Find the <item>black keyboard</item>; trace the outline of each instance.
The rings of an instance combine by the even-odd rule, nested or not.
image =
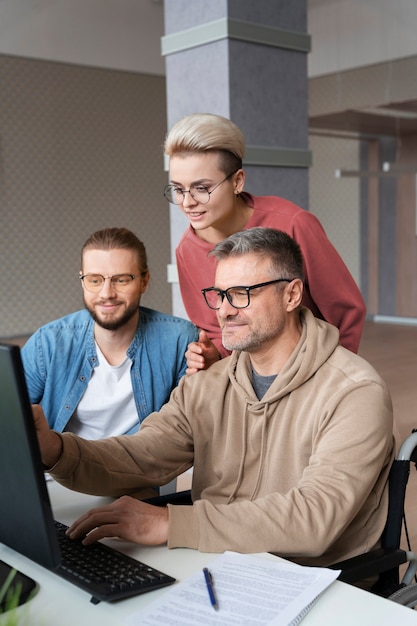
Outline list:
[[[70,539],[65,533],[68,527],[60,522],[54,521],[60,546],[62,563],[55,572],[67,580],[80,587],[92,595],[91,601],[97,603],[101,600],[111,602],[157,589],[174,583],[176,579],[99,542],[86,547],[79,541]]]

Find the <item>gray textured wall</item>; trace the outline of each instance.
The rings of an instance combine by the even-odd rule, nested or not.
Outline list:
[[[82,307],[81,289],[78,278],[80,247],[92,231],[109,226],[124,226],[133,230],[144,242],[148,251],[152,280],[142,304],[171,312],[171,293],[166,278],[166,266],[170,259],[169,208],[161,193],[167,180],[163,167],[162,146],[166,130],[166,99],[164,78],[130,72],[100,69],[0,55],[0,264],[1,270],[0,305],[0,338],[29,333],[48,321]]]

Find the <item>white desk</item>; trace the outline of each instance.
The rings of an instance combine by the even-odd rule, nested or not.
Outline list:
[[[90,597],[85,592],[0,543],[0,559],[22,571],[37,581],[40,586],[38,593],[31,601],[19,609],[21,616],[20,626],[122,626],[126,617],[137,612],[171,587],[152,592],[113,604],[103,602],[97,605],[90,604]],[[335,624],[339,626],[406,625],[417,625],[417,613],[411,610],[340,582],[336,581],[326,590],[321,598],[302,622],[303,626],[326,626]],[[131,555],[181,580],[199,570],[216,556],[214,555],[186,549],[169,550],[165,547],[142,547],[123,542],[115,541],[109,543]],[[72,492],[54,483],[48,483],[55,519],[68,524],[75,519],[86,510],[106,500]],[[6,616],[0,618],[0,626]],[[276,558],[266,554],[266,558]]]

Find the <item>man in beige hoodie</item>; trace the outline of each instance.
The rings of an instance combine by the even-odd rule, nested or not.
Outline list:
[[[249,552],[269,551],[306,565],[327,565],[377,547],[387,515],[387,479],[394,452],[391,400],[386,385],[369,363],[339,345],[338,328],[314,317],[309,310],[301,306],[303,287],[303,260],[298,244],[286,234],[272,229],[256,228],[234,234],[217,245],[212,253],[217,260],[215,285],[202,291],[208,306],[217,311],[224,346],[233,354],[193,376],[184,377],[166,405],[146,419],[138,434],[99,441],[86,441],[70,433],[59,434],[49,430],[39,407],[34,408],[43,462],[57,480],[69,488],[95,494],[119,497],[114,503],[89,511],[71,526],[68,533],[74,538],[87,534],[85,544],[113,535],[142,544],[168,543],[168,547],[190,547],[206,552],[238,551]],[[155,507],[129,496],[145,486],[165,484],[193,465],[192,506]]]

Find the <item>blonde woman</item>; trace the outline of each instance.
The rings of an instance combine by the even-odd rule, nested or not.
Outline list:
[[[173,127],[165,140],[165,152],[170,158],[169,174],[170,182],[164,192],[166,199],[180,208],[191,223],[177,246],[176,257],[181,294],[189,318],[201,330],[198,342],[191,343],[187,352],[188,374],[207,368],[215,361],[229,354],[221,343],[221,333],[215,313],[206,306],[201,290],[214,284],[215,258],[207,256],[216,244],[236,232],[259,226],[282,230],[294,238],[302,249],[305,265],[305,289],[302,304],[311,309],[314,315],[331,323],[340,330],[340,344],[354,352],[358,351],[366,310],[362,296],[352,276],[315,216],[286,199],[274,196],[256,196],[244,191],[245,175],[242,165],[245,153],[245,139],[239,128],[227,118],[215,114],[197,113],[182,118]]]

